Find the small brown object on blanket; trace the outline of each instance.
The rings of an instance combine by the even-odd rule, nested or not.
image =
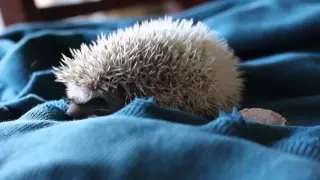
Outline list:
[[[248,120],[252,120],[256,122],[261,123],[275,125],[279,125],[283,126],[288,125],[288,122],[284,117],[277,113],[271,110],[264,109],[260,108],[246,108],[240,111],[240,112],[243,118],[247,119]]]

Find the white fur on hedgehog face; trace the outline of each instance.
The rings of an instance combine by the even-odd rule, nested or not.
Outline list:
[[[73,84],[67,84],[67,96],[68,98],[73,100],[75,103],[79,104],[83,104],[87,102],[91,99],[95,97],[98,97],[98,95],[88,91],[84,90],[84,89],[77,86]]]

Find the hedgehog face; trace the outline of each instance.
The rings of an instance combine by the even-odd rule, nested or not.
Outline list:
[[[67,112],[68,116],[79,119],[88,117],[93,116],[99,116],[108,115],[120,109],[124,106],[125,102],[124,96],[120,89],[120,88],[115,91],[106,92],[102,94],[86,91],[77,86],[71,84],[67,84],[67,96],[69,100],[69,106]]]

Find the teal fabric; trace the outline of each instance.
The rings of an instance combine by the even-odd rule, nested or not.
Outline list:
[[[173,18],[192,18],[196,21],[202,21],[218,31],[220,36],[226,38],[235,52],[242,60],[240,68],[246,78],[243,103],[240,108],[259,107],[275,110],[288,119],[292,126],[283,127],[259,124],[247,119],[242,119],[236,108],[231,112],[221,112],[218,118],[210,121],[178,110],[161,108],[154,104],[152,99],[137,99],[113,115],[68,122],[66,113],[67,105],[64,99],[64,85],[55,82],[51,66],[57,66],[62,53],[69,55],[69,48],[78,48],[82,42],[90,42],[102,31],[108,34],[118,28],[124,28],[149,17],[132,18],[95,23],[79,22],[30,23],[13,26],[0,36],[0,179],[8,180],[13,179],[181,179],[291,179],[320,179],[320,112],[319,85],[318,80],[320,76],[320,2],[316,0],[217,0],[178,14]]]

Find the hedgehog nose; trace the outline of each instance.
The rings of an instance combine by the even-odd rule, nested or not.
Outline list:
[[[67,113],[68,116],[72,118],[77,118],[75,119],[83,118],[84,116],[84,114],[83,114],[78,106],[72,103],[71,103],[68,108]]]

